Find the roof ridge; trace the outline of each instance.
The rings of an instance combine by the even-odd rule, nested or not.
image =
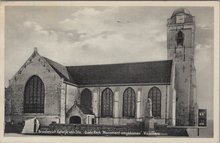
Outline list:
[[[151,63],[160,62],[164,62],[173,61],[171,60],[158,60],[156,61],[148,61],[134,62],[130,62],[124,63],[126,62],[122,63],[116,63],[102,64],[98,64],[84,65],[69,66],[65,66],[68,68],[69,67],[77,67],[92,66],[98,66],[113,65],[121,65],[134,64],[138,64]]]

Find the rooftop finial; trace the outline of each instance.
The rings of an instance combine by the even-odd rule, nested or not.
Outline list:
[[[34,47],[34,51],[37,52],[38,52],[38,51],[37,47]]]
[[[75,99],[74,104],[75,105],[77,105],[77,101]]]

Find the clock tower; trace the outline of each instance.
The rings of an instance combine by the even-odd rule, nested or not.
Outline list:
[[[167,53],[168,59],[173,59],[173,66],[175,72],[173,74],[175,80],[176,98],[176,126],[195,126],[196,124],[197,111],[196,82],[196,75],[194,63],[194,52],[195,48],[194,44],[195,38],[195,19],[186,8],[179,8],[174,11],[171,17],[167,22]]]

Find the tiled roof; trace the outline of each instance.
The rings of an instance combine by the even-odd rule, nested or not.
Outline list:
[[[93,112],[87,108],[78,104],[74,104],[67,112],[68,115],[71,111],[72,113],[72,109],[73,110],[77,107],[78,107],[80,111],[84,114],[93,114]]]
[[[68,66],[66,67],[51,60],[47,58],[45,58],[48,62],[60,76],[64,78],[64,80],[65,80],[74,84],[81,85],[90,85],[113,84],[130,84],[145,83],[162,84],[166,83],[166,84],[170,83],[172,64],[172,60],[158,61],[145,62],[133,63],[111,64],[102,65],[98,65],[76,66]]]
[[[64,80],[69,81],[71,80],[72,81],[70,77],[66,67],[60,64],[49,59],[45,57],[43,57],[50,65],[57,73],[60,77],[64,78]]]
[[[154,83],[158,84],[163,83],[169,83],[170,81],[171,75],[172,63],[171,59],[166,61],[142,62],[138,63],[131,63],[117,64],[99,65],[79,66],[75,66],[67,67],[67,69],[71,75],[74,79],[75,84],[82,85],[113,84],[120,84],[141,83]]]
[[[84,106],[77,104],[77,105],[81,111],[85,114],[93,114],[93,112]]]

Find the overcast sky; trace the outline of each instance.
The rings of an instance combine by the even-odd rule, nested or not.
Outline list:
[[[172,14],[176,7],[44,7],[20,7],[6,7],[5,51],[5,85],[8,86],[8,81],[20,68],[32,53],[35,47],[37,47],[40,55],[47,57],[64,65],[79,65],[100,64],[147,61],[162,60],[167,60],[167,46],[166,42],[167,34],[166,24],[167,20]],[[212,118],[213,94],[212,90],[213,86],[213,9],[209,7],[187,7],[196,20],[195,56],[195,64],[197,72],[197,83],[198,101],[200,108],[208,108],[208,118]]]

